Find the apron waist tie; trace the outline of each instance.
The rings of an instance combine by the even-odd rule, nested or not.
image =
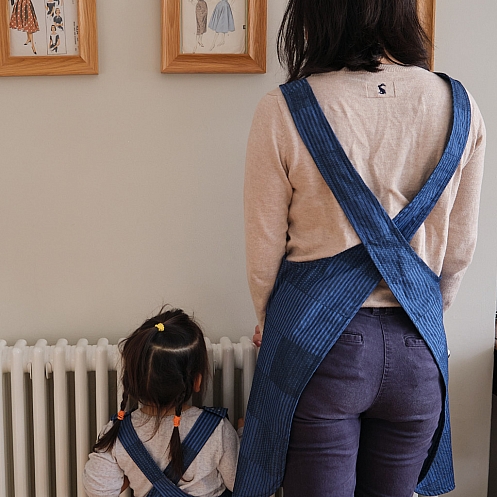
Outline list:
[[[361,307],[361,311],[364,311],[371,314],[375,316],[382,315],[387,315],[400,314],[405,313],[405,311],[402,307],[398,306],[396,307]]]

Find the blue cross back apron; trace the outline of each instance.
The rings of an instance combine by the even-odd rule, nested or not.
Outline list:
[[[118,435],[120,441],[128,454],[142,472],[153,485],[146,497],[190,497],[187,493],[183,492],[177,485],[180,479],[173,474],[171,463],[162,471],[149,453],[137,434],[131,421],[130,411],[122,420]],[[203,411],[194,424],[182,442],[183,454],[184,459],[183,468],[185,472],[203,447],[223,418],[227,417],[227,409],[219,408],[203,407]],[[232,493],[227,488],[219,497],[231,497]]]
[[[436,203],[456,170],[467,142],[471,120],[471,110],[469,98],[462,84],[443,74],[438,74],[452,86],[453,122],[449,139],[441,159],[426,183],[414,199],[392,220],[351,164],[324,115],[307,81],[303,79],[280,86],[298,131],[322,175],[360,239],[362,243],[329,258],[300,263],[283,260],[268,303],[263,338],[249,400],[233,496],[238,497],[267,497],[276,491],[282,483],[293,415],[301,393],[321,362],[370,294],[383,278],[432,351],[444,381],[444,401],[438,428],[429,454],[423,466],[416,491],[427,496],[450,492],[454,487],[448,397],[448,355],[443,319],[443,307],[439,283],[440,279],[413,250],[409,243]]]

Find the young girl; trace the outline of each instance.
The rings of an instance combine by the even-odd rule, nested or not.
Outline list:
[[[85,490],[90,497],[117,497],[129,485],[133,490],[135,497],[147,496],[153,486],[149,479],[155,480],[153,495],[167,495],[160,490],[172,487],[173,495],[184,493],[200,497],[229,496],[233,487],[239,444],[237,433],[226,418],[226,409],[190,407],[187,403],[193,393],[203,391],[208,377],[208,358],[202,331],[192,318],[179,309],[172,309],[161,313],[145,322],[121,344],[123,367],[123,396],[119,413],[103,430],[85,467],[83,478]],[[139,408],[130,412],[125,411],[129,399],[138,402]]]

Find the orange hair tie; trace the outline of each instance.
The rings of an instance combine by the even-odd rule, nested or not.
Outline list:
[[[125,411],[121,410],[122,411],[119,411],[117,415],[117,419],[121,421],[124,419],[125,415]]]
[[[174,428],[175,427],[179,427],[181,419],[181,417],[175,415],[173,421]]]

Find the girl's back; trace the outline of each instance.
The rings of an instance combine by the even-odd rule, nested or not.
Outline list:
[[[194,496],[215,497],[223,493],[226,487],[232,491],[234,481],[239,444],[238,436],[228,420],[223,419],[184,475],[177,486],[184,492]],[[84,473],[84,484],[89,497],[111,497],[120,495],[124,474],[128,478],[135,497],[145,496],[152,489],[152,485],[131,459],[118,439],[110,452],[95,452],[91,454]],[[169,443],[173,429],[173,415],[165,416],[154,436],[155,420],[138,409],[131,414],[133,425],[139,437],[159,467],[165,468],[169,461]],[[183,411],[179,428],[182,441],[203,411],[195,406]],[[105,429],[112,427],[111,421]]]
[[[136,497],[147,495],[153,487],[151,481],[160,486],[176,484],[185,494],[200,497],[216,497],[233,488],[239,443],[235,430],[225,418],[225,411],[218,413],[206,408],[204,416],[200,417],[202,410],[187,404],[193,393],[203,394],[209,375],[208,357],[203,334],[197,323],[180,309],[162,310],[158,315],[146,321],[120,344],[123,368],[122,380],[123,394],[118,415],[103,429],[85,467],[83,478],[85,489],[90,497],[117,497],[130,485]],[[188,443],[184,439],[191,431],[192,435]],[[168,467],[166,479],[160,474]],[[183,448],[183,442],[187,443],[189,451]],[[129,409],[129,405],[139,407],[135,410]]]

